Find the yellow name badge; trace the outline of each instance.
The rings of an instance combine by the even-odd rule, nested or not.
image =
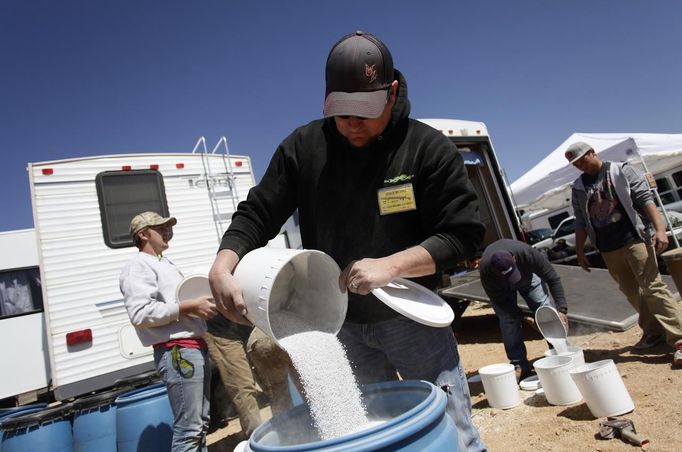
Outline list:
[[[384,215],[408,211],[412,210],[416,210],[416,203],[412,183],[382,188],[377,191],[380,214]]]

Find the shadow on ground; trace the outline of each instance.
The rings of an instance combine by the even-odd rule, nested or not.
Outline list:
[[[208,452],[233,452],[235,448],[240,442],[244,440],[244,435],[240,432],[227,436],[216,442],[208,446]]]

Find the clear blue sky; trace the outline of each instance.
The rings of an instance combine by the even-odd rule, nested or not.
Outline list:
[[[0,4],[0,151],[2,159],[0,231],[33,227],[26,163],[90,155],[138,152],[189,152],[199,136],[206,136],[210,145],[226,134],[232,153],[250,155],[259,180],[276,146],[292,129],[321,115],[324,87],[324,63],[330,47],[340,36],[358,29],[374,32],[391,48],[396,65],[408,79],[413,117],[443,117],[485,121],[510,182],[522,175],[574,132],[682,132],[682,1],[603,0],[425,1],[370,2],[366,1],[106,1],[2,0]]]

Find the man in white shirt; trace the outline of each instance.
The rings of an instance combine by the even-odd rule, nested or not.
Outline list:
[[[172,227],[178,222],[174,217],[165,218],[154,212],[144,212],[131,219],[130,232],[139,251],[123,268],[119,281],[128,315],[142,344],[154,347],[154,359],[157,370],[166,386],[174,418],[172,452],[191,451],[207,451],[206,438],[209,422],[210,370],[206,341],[202,338],[206,331],[206,321],[217,313],[212,298],[204,296],[179,303],[175,296],[175,289],[184,277],[177,267],[163,255],[173,235]]]

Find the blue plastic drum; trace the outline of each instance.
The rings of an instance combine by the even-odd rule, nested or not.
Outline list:
[[[172,442],[172,435],[173,415],[165,386],[161,383],[124,393],[117,397],[115,401],[116,406],[117,444],[117,452],[166,452],[170,450]]]
[[[0,423],[4,419],[10,417],[14,417],[18,415],[25,414],[47,407],[47,403],[37,403],[35,404],[25,405],[17,407],[5,408],[0,409]]]
[[[48,405],[45,403],[35,403],[37,404],[26,405],[18,407],[6,408],[0,409],[0,426],[5,419],[18,416],[43,409]],[[2,431],[0,427],[0,451],[2,451]]]
[[[411,451],[420,450],[452,452],[458,450],[458,436],[454,422],[445,411],[447,401],[445,392],[430,383],[423,381],[395,381],[368,385],[362,388],[362,397],[367,410],[369,421],[384,421],[364,430],[337,438],[322,441],[312,426],[312,420],[307,405],[298,406],[273,418],[256,429],[251,436],[246,450],[254,452],[281,452],[330,450],[337,451],[383,450],[388,451]]]
[[[124,388],[105,392],[77,399],[72,405],[73,411],[73,424],[72,429],[75,452],[117,452],[117,429],[115,400],[119,395],[128,392],[131,388]]]
[[[1,421],[2,439],[1,447],[3,452],[37,452],[41,451],[60,452],[73,452],[73,441],[70,416],[71,412],[71,404],[63,404],[57,406],[24,412],[20,415],[7,417]]]

